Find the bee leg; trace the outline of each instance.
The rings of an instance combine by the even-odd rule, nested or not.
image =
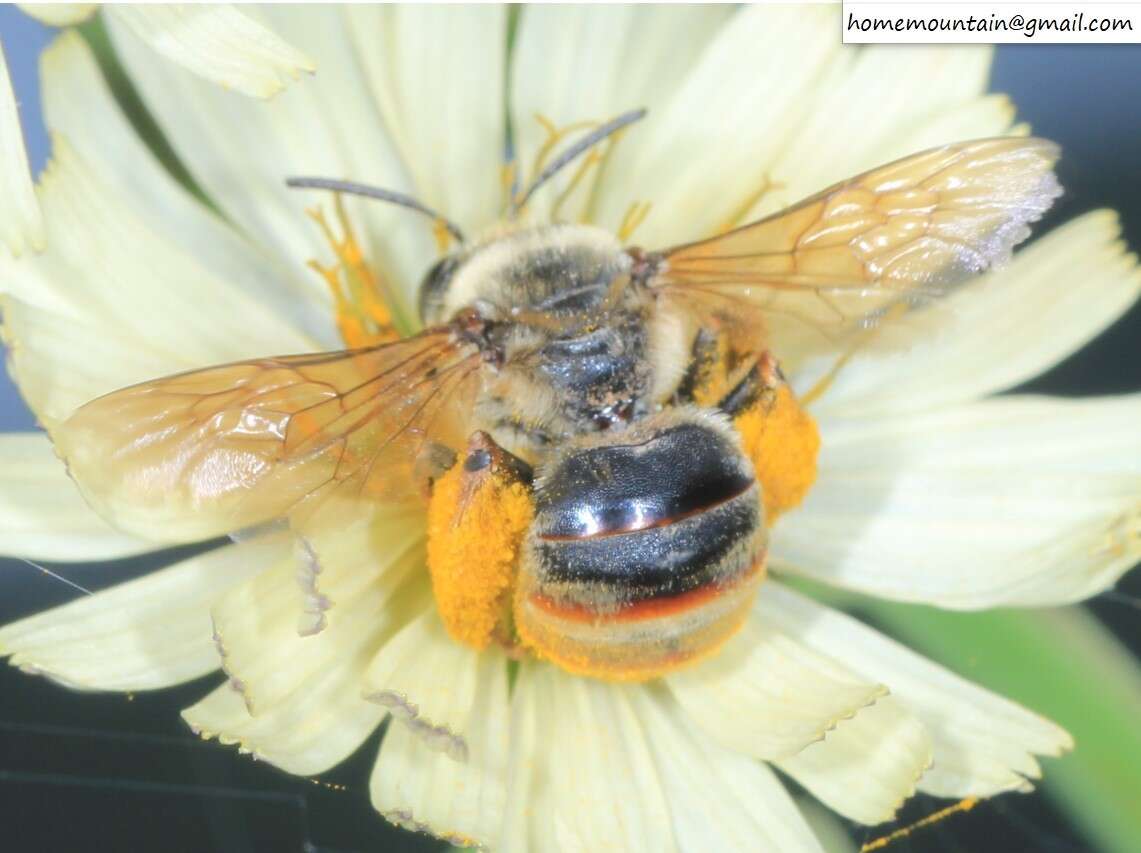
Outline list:
[[[427,556],[437,609],[450,635],[459,642],[481,650],[494,641],[510,647],[515,642],[510,608],[522,541],[534,515],[530,466],[500,447],[486,432],[478,431],[471,435],[466,450],[453,466],[434,482],[429,502]]]
[[[717,404],[717,408],[733,418],[737,418],[741,414],[759,403],[769,407],[774,403],[777,387],[783,384],[783,377],[776,359],[766,350],[746,374]]]

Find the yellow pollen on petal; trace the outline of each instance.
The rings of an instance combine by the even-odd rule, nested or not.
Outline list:
[[[532,520],[534,511],[529,487],[507,469],[494,464],[474,473],[460,460],[434,484],[429,504],[427,558],[438,611],[449,634],[458,642],[483,650],[494,638],[509,646],[513,641],[510,619],[511,598],[523,537]]]
[[[774,388],[763,393],[757,402],[736,417],[734,424],[742,438],[746,453],[752,460],[761,489],[766,524],[770,525],[782,514],[800,504],[815,481],[817,473],[817,458],[820,446],[819,432],[813,419],[801,406],[787,384],[782,382]]]
[[[381,279],[368,264],[346,214],[341,196],[335,194],[334,210],[342,235],[339,239],[321,209],[312,209],[306,212],[317,224],[334,253],[336,260],[332,265],[325,265],[315,260],[308,263],[324,280],[333,296],[338,330],[346,345],[351,348],[365,347],[397,340],[400,336],[395,326]]]

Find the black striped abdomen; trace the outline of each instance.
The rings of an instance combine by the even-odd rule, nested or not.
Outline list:
[[[535,493],[536,517],[528,536],[516,597],[515,622],[524,641],[568,670],[611,678],[650,678],[713,650],[738,627],[763,571],[762,524],[759,496],[752,470],[729,427],[713,417],[688,410],[675,410],[571,446],[541,469]]]

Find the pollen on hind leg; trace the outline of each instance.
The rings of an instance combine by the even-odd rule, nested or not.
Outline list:
[[[513,632],[510,626],[511,589],[514,583],[523,537],[533,518],[531,490],[524,473],[511,464],[514,460],[483,433],[476,433],[463,460],[452,467],[433,486],[428,513],[428,562],[437,608],[449,634],[459,642],[482,650],[495,639],[509,641]]]

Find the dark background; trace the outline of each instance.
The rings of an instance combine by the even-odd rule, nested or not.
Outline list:
[[[221,746],[196,740],[180,721],[178,710],[199,698],[218,679],[210,678],[172,690],[136,696],[78,694],[0,666],[0,848],[6,851],[105,850],[267,851],[433,850],[437,843],[389,828],[368,805],[367,777],[379,737],[373,736],[353,759],[319,782],[291,777]],[[1129,245],[1141,249],[1141,45],[1133,46],[1000,46],[993,71],[992,90],[1008,93],[1037,134],[1060,141],[1066,153],[1058,171],[1067,193],[1037,233],[1080,213],[1107,205],[1120,211]],[[891,846],[895,851],[1082,851],[1090,849],[1075,828],[1043,796],[1005,796]],[[1141,308],[1136,307],[1098,341],[1027,386],[1027,390],[1078,396],[1141,390]],[[18,97],[34,169],[42,168],[49,145],[39,114],[36,58],[51,33],[8,6],[0,7],[0,33]],[[74,591],[17,561],[0,561],[0,623],[74,597]],[[1092,609],[1137,654],[1141,654],[1141,636],[1135,608],[1108,599],[1091,602]],[[32,429],[34,422],[5,376],[0,378],[0,430]],[[105,568],[67,567],[68,576],[95,589],[143,572],[152,564],[127,560],[110,579]],[[901,825],[930,813],[945,803],[918,796],[899,818]],[[1141,583],[1129,577],[1121,587],[1137,596]],[[854,840],[864,841],[867,831],[851,827]]]

